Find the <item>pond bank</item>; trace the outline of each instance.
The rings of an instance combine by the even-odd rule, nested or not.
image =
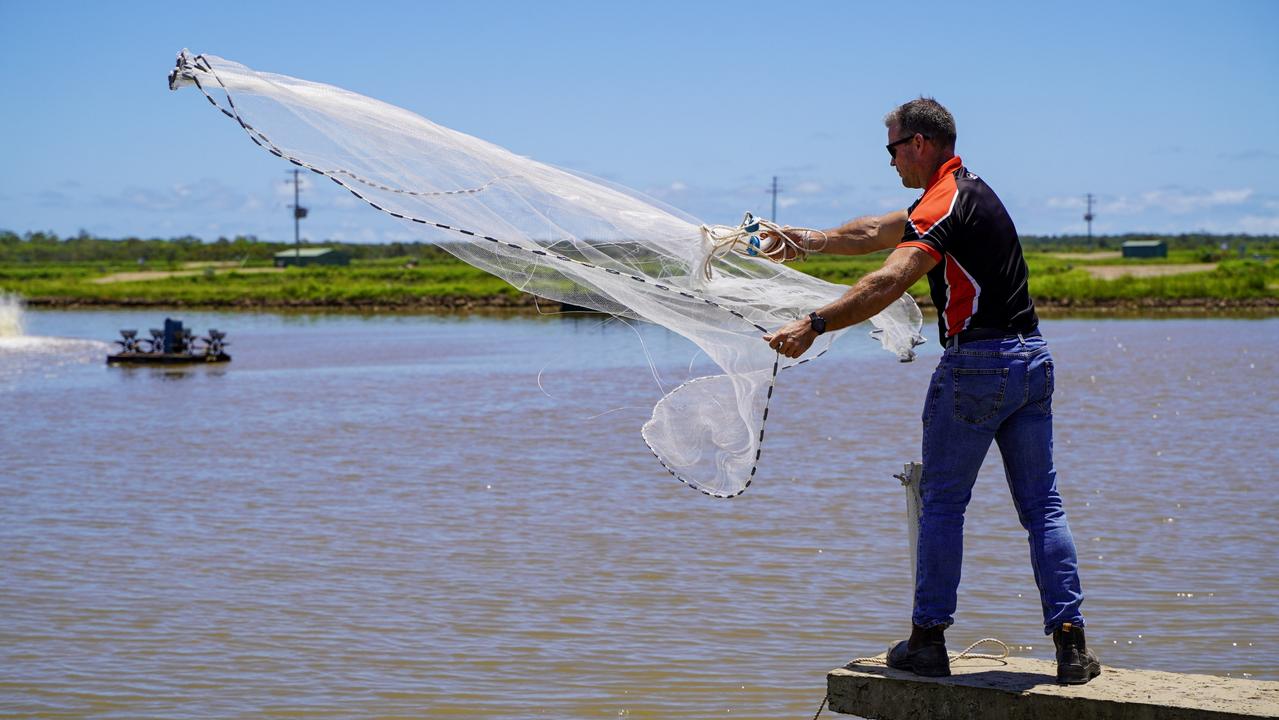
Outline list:
[[[354,299],[339,301],[316,299],[288,299],[230,298],[219,301],[204,300],[196,302],[174,298],[107,299],[57,296],[23,298],[27,306],[63,309],[92,308],[140,308],[167,307],[196,309],[285,310],[428,311],[449,311],[456,312],[497,310],[538,312],[557,311],[563,306],[560,302],[525,294],[420,296],[401,299]],[[1093,300],[1036,300],[1036,309],[1043,314],[1053,316],[1081,313],[1104,315],[1146,315],[1181,314],[1192,316],[1232,315],[1267,316],[1279,314],[1279,297],[1256,298],[1149,298]],[[928,295],[914,298],[923,310],[929,311],[934,308]]]

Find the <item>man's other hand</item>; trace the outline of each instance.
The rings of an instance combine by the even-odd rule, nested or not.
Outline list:
[[[763,339],[774,349],[783,355],[792,358],[798,358],[809,349],[818,335],[812,328],[809,318],[805,317],[790,322],[775,332],[763,335]]]

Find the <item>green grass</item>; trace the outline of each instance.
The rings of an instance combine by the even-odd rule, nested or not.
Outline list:
[[[1230,260],[1221,262],[1215,270],[1156,277],[1123,276],[1112,280],[1093,279],[1083,268],[1070,267],[1035,270],[1032,264],[1030,289],[1033,297],[1043,301],[1080,303],[1122,300],[1184,300],[1188,299],[1243,300],[1279,297],[1272,284],[1279,278],[1279,261]]]
[[[137,265],[108,267],[96,264],[17,266],[0,266],[0,290],[15,292],[30,299],[112,304],[247,305],[404,305],[431,304],[442,297],[483,298],[517,298],[521,294],[504,281],[458,261],[405,269],[400,261],[376,261],[343,267],[291,268],[281,272],[245,273],[230,271],[168,278],[99,284],[90,281],[114,272],[138,271]]]
[[[137,263],[85,263],[0,264],[0,291],[14,292],[35,301],[99,304],[155,304],[225,306],[344,306],[353,305],[426,306],[443,304],[443,299],[485,301],[496,298],[507,303],[518,302],[522,294],[506,282],[451,257],[437,258],[406,269],[403,259],[363,260],[344,267],[291,268],[282,272],[244,273],[233,271],[142,281],[97,284],[90,281],[111,273],[139,271]],[[1123,277],[1112,280],[1095,279],[1084,269],[1090,265],[1153,264],[1148,260],[1056,258],[1047,253],[1027,252],[1032,294],[1038,302],[1078,305],[1124,301],[1154,304],[1192,299],[1242,301],[1279,297],[1279,260],[1224,260],[1214,271],[1148,278]],[[861,257],[818,256],[792,267],[832,282],[848,285],[883,264],[884,253]],[[1197,250],[1173,251],[1166,264],[1202,262]],[[910,289],[918,297],[927,296],[927,282],[923,279]],[[182,270],[181,265],[173,264],[145,269]]]
[[[1215,270],[1157,277],[1140,278],[1128,276],[1107,280],[1092,277],[1085,268],[1097,265],[1193,264],[1206,261],[1200,252],[1192,250],[1173,250],[1167,259],[1126,260],[1121,258],[1057,258],[1048,253],[1027,252],[1026,258],[1030,273],[1030,292],[1037,301],[1077,304],[1129,300],[1247,300],[1263,298],[1279,298],[1279,260],[1223,260]],[[864,274],[881,266],[885,254],[858,257],[818,256],[794,267],[826,280],[842,284],[852,284]],[[910,288],[911,294],[920,297],[928,293],[926,281],[921,281]]]

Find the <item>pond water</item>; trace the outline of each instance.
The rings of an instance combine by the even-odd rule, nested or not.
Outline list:
[[[891,475],[919,455],[919,412],[938,347],[930,341],[916,363],[902,364],[860,335],[843,338],[829,355],[779,377],[758,478],[747,494],[729,501],[706,498],[673,480],[648,452],[638,432],[662,391],[709,369],[686,342],[659,329],[586,316],[391,316],[180,313],[189,328],[227,330],[233,363],[175,369],[105,367],[103,360],[118,329],[159,327],[163,311],[30,311],[0,345],[0,717],[77,717],[776,718],[811,717],[821,699],[828,669],[880,651],[909,631],[910,575],[902,488]],[[1278,452],[1274,438],[1279,320],[1049,320],[1043,328],[1057,361],[1056,464],[1081,559],[1090,641],[1108,665],[1279,680],[1279,572]],[[993,635],[1022,655],[1049,659],[1024,538],[993,452],[979,479],[967,520],[964,578],[950,649]]]

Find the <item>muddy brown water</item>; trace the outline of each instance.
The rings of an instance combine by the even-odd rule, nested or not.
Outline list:
[[[727,502],[706,498],[673,481],[647,451],[637,431],[663,390],[707,368],[684,341],[653,327],[601,323],[598,317],[450,317],[184,313],[188,326],[229,331],[232,364],[163,370],[104,367],[105,344],[119,328],[159,326],[163,312],[29,311],[24,336],[0,338],[0,717],[811,718],[824,691],[824,673],[853,657],[875,654],[907,631],[910,592],[902,490],[891,474],[918,455],[920,405],[938,348],[930,342],[917,363],[900,364],[862,337],[844,337],[829,356],[780,377],[758,480],[744,496]],[[1105,664],[1278,680],[1279,457],[1274,437],[1279,320],[1049,319],[1043,325],[1057,362],[1057,464],[1081,560],[1090,637]],[[987,635],[1003,639],[1020,655],[1048,658],[1024,540],[993,452],[977,484],[966,527],[964,576],[952,650]]]

